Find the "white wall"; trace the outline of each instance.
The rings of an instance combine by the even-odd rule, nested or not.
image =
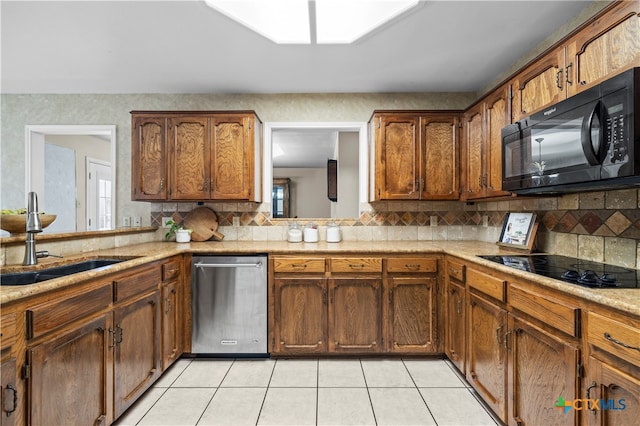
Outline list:
[[[310,218],[324,218],[331,217],[331,203],[327,197],[327,191],[326,168],[275,168],[273,171],[274,177],[287,177],[291,179],[290,185],[291,217]]]
[[[357,132],[340,132],[338,138],[337,150],[338,170],[337,189],[338,187],[338,200],[335,206],[332,217],[337,218],[355,218],[359,217],[358,183],[359,181],[359,136]]]

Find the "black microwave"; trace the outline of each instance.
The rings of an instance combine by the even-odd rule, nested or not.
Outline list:
[[[640,68],[633,68],[580,93],[502,129],[503,190],[521,194],[560,193],[622,188],[640,184]]]

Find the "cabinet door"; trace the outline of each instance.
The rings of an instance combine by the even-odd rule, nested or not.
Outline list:
[[[171,175],[170,200],[206,200],[210,198],[210,149],[208,129],[208,117],[178,117],[170,119]]]
[[[421,192],[420,199],[435,199],[442,200],[459,198],[458,165],[458,117],[454,115],[431,115],[420,117],[422,156],[421,164],[422,168],[420,182]]]
[[[464,115],[464,150],[463,154],[464,158],[463,165],[464,163],[464,191],[462,195],[463,199],[471,199],[483,197],[483,183],[482,178],[484,171],[483,129],[482,108],[482,102],[467,111]]]
[[[16,358],[11,358],[4,361],[0,364],[0,392],[1,398],[0,421],[0,426],[12,426],[16,424],[16,411],[18,408],[18,403],[23,399],[19,397],[16,385]]]
[[[465,369],[465,347],[466,339],[465,316],[465,289],[459,285],[449,281],[447,291],[447,300],[446,304],[447,308],[446,343],[445,353],[448,357],[464,375]]]
[[[494,304],[472,293],[469,293],[467,314],[468,328],[467,326],[468,352],[467,379],[480,394],[484,400],[504,423],[507,419],[506,384],[507,372],[505,342],[505,337],[507,330],[507,314],[505,310]]]
[[[508,424],[514,426],[534,424],[568,424],[579,425],[579,411],[573,410],[565,413],[563,409],[551,409],[552,401],[557,401],[559,397],[572,401],[579,397],[578,363],[580,358],[580,351],[568,343],[564,337],[549,334],[527,322],[509,315],[509,334],[504,343],[508,345],[509,357],[509,392],[511,404],[509,411]]]
[[[510,87],[508,85],[497,90],[487,97],[484,103],[485,107],[484,112],[486,120],[485,125],[484,141],[485,147],[485,166],[484,177],[486,188],[485,196],[490,197],[508,195],[508,191],[502,191],[502,128],[511,123],[511,116]]]
[[[380,278],[367,278],[335,278],[329,280],[329,289],[330,295],[328,328],[329,332],[329,352],[376,352],[381,351],[381,296],[382,282]]]
[[[211,118],[211,135],[212,151],[211,155],[212,199],[219,200],[249,200],[254,196],[253,187],[255,168],[253,150],[254,135],[252,129],[254,122],[253,117],[232,115],[230,116],[216,116]]]
[[[626,1],[618,3],[610,12],[598,19],[571,38],[567,47],[568,65],[568,95],[570,96],[590,87],[606,78],[635,66],[640,66],[640,5],[638,1]]]
[[[274,311],[274,348],[276,353],[312,353],[327,352],[327,283],[325,278],[305,277],[297,277],[293,278],[275,278],[274,297],[275,302]]]
[[[104,425],[109,423],[111,419],[108,405],[110,400],[107,394],[108,384],[110,380],[111,355],[113,336],[110,332],[110,315],[101,317],[50,339],[34,347],[26,353],[31,372],[28,379],[30,424],[37,425],[61,425],[65,424],[88,425]]]
[[[114,374],[114,418],[118,417],[147,389],[160,374],[160,317],[159,290],[152,294],[119,307],[114,310],[114,316],[116,340]]]
[[[514,122],[528,116],[546,106],[556,103],[566,98],[566,88],[564,76],[565,56],[565,50],[563,46],[554,50],[519,73],[515,78],[512,85],[514,92],[513,106]]]
[[[418,137],[419,127],[419,117],[412,115],[389,115],[385,114],[375,118],[378,122],[376,133],[376,159],[375,163],[376,175],[376,200],[411,199],[418,199],[420,195],[419,168],[420,150]]]
[[[589,357],[587,368],[587,376],[585,382],[586,392],[585,399],[596,401],[595,405],[584,407],[584,417],[588,426],[617,426],[636,425],[640,416],[640,379],[617,369],[614,365],[609,364],[593,357]]]
[[[166,152],[166,118],[160,117],[132,116],[132,167],[131,171],[132,185],[132,200],[166,200],[168,195],[167,170],[168,162]]]
[[[389,287],[389,316],[387,320],[390,332],[389,339],[389,350],[395,352],[411,352],[428,353],[437,351],[436,332],[435,298],[437,282],[435,277],[394,277],[388,279]]]
[[[180,355],[182,351],[181,346],[180,333],[181,315],[179,307],[181,298],[179,292],[179,284],[176,280],[163,285],[162,290],[162,371],[166,370]]]

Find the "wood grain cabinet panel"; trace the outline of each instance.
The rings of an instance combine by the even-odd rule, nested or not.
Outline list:
[[[571,38],[567,45],[567,83],[569,97],[629,68],[640,66],[640,3],[636,1],[625,1],[618,4],[608,13],[594,21]]]
[[[613,365],[591,356],[588,360],[585,382],[586,389],[584,398],[595,401],[591,406],[587,404],[584,408],[583,418],[588,426],[624,426],[637,424],[640,417],[640,380],[637,375],[631,375],[617,368]],[[637,363],[635,369],[637,370]]]
[[[437,280],[435,276],[427,277],[393,277],[388,279],[389,305],[389,317],[387,321],[389,329],[389,350],[395,352],[412,353],[410,352],[427,353],[437,352],[436,306]]]
[[[7,312],[0,316],[0,349],[4,349],[10,347],[15,343],[16,339],[16,312]]]
[[[424,257],[400,257],[396,258],[389,258],[387,261],[387,271],[390,273],[436,273],[438,270],[438,260],[436,259]]]
[[[457,112],[448,113],[424,111],[374,111],[370,124],[373,139],[372,166],[371,172],[372,180],[371,199],[375,201],[382,200],[438,200],[459,199],[458,159],[459,155],[459,133],[458,129],[459,117]]]
[[[500,276],[495,276],[469,268],[466,271],[466,279],[468,286],[477,290],[499,301],[504,302],[506,299],[506,289],[507,281]]]
[[[277,273],[325,273],[325,258],[289,257],[276,257],[274,260],[274,271]]]
[[[23,403],[23,396],[19,395],[16,382],[17,373],[16,368],[16,358],[10,358],[0,362],[0,393],[1,397],[0,416],[0,426],[11,426],[16,425],[17,412],[19,405]]]
[[[124,304],[114,310],[115,351],[114,356],[114,417],[117,418],[141,396],[161,374],[160,347],[161,343],[160,330],[161,324],[160,316],[159,289],[148,295]]]
[[[634,321],[630,319],[627,323],[610,318],[596,312],[587,312],[587,337],[589,344],[601,349],[636,366],[640,366],[640,321]]]
[[[362,278],[333,278],[329,280],[329,295],[330,295],[328,328],[329,348],[330,352],[377,352],[381,350],[381,298],[382,280],[378,278]]]
[[[507,355],[505,341],[505,336],[508,330],[507,313],[503,308],[472,293],[468,293],[467,322],[467,334],[468,344],[466,377],[469,382],[478,392],[486,403],[503,422],[507,423]]]
[[[211,178],[209,170],[211,161],[210,157],[209,122],[208,117],[171,117],[169,121],[171,164],[170,169],[171,173],[169,198],[173,200],[205,200],[210,198],[210,186]]]
[[[275,306],[273,307],[275,315],[273,353],[319,353],[327,351],[327,283],[325,278],[299,276],[294,278],[276,278],[274,282],[274,294]]]
[[[579,424],[580,411],[572,410],[567,413],[557,408],[552,408],[553,404],[560,396],[571,402],[580,397],[579,386],[579,374],[580,350],[568,343],[562,335],[551,334],[522,319],[509,315],[509,331],[504,338],[504,343],[508,353],[509,412],[508,424],[514,426],[533,424],[553,425],[558,424]]]
[[[142,115],[132,116],[132,160],[131,183],[132,200],[166,200],[168,196],[168,154],[166,137],[167,121],[165,117]]]
[[[445,344],[445,352],[447,356],[457,367],[465,375],[466,367],[466,326],[465,319],[466,317],[465,288],[454,281],[450,280],[447,284],[446,301],[446,320],[445,327],[446,331]]]
[[[349,258],[351,257],[340,258],[332,257],[330,261],[331,263],[330,270],[334,273],[380,273],[382,270],[382,258]]]
[[[110,377],[112,347],[109,330],[112,329],[109,314],[79,325],[28,350],[27,356],[30,371],[28,380],[29,392],[28,401],[29,423],[33,425],[107,425],[112,418],[107,391]]]

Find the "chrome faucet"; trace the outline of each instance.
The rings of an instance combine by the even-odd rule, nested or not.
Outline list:
[[[23,265],[33,265],[37,264],[37,258],[35,236],[36,233],[42,232],[42,225],[39,216],[37,194],[34,192],[28,192],[28,198],[27,213],[26,228],[25,253]]]

